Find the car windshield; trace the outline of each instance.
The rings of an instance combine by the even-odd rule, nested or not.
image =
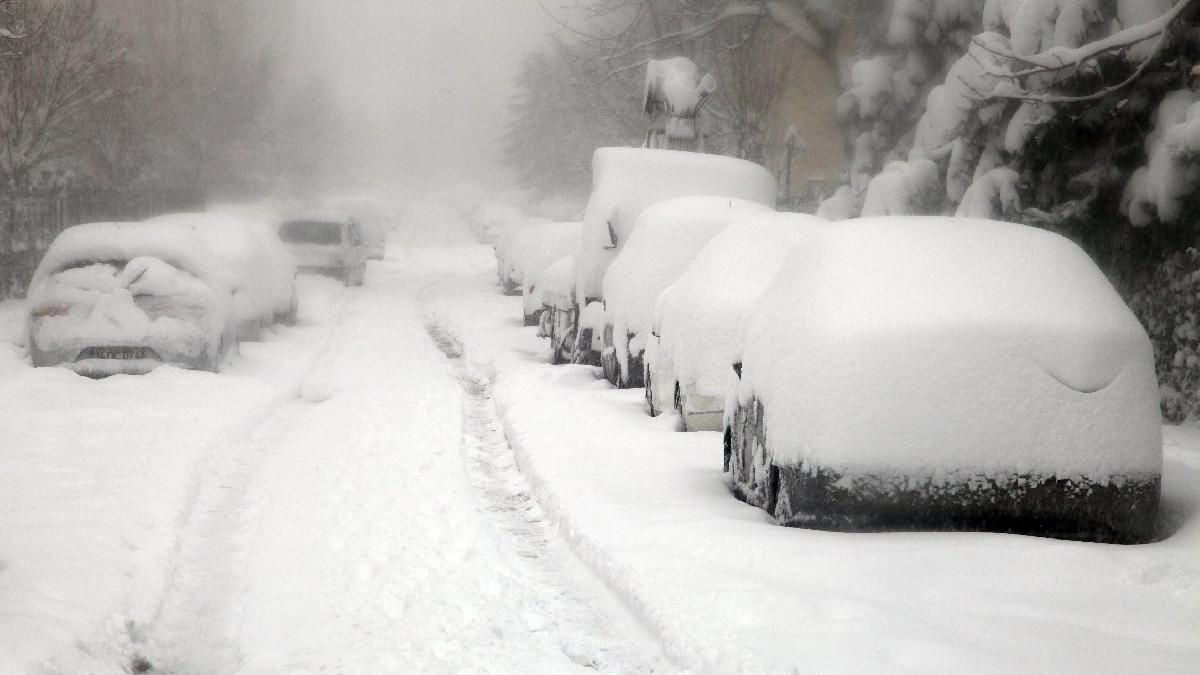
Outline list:
[[[318,244],[323,245],[335,245],[341,243],[341,226],[337,222],[304,220],[286,222],[280,229],[280,238],[284,241],[290,243]]]

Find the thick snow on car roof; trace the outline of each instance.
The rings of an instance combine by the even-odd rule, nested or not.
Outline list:
[[[620,335],[627,331],[637,333],[650,329],[655,302],[659,294],[683,272],[708,241],[735,220],[753,215],[771,213],[773,209],[756,202],[720,196],[690,196],[661,201],[645,209],[638,218],[621,253],[615,258],[605,274],[603,290],[606,304]]]
[[[76,225],[61,232],[51,244],[36,271],[31,288],[39,284],[47,275],[79,262],[90,261],[129,261],[137,257],[148,256],[162,259],[198,277],[219,291],[229,293],[235,284],[233,277],[202,238],[189,227],[167,223],[155,223],[105,222]]]
[[[983,220],[930,217],[884,217],[841,222],[827,229],[818,246],[795,248],[756,308],[746,339],[741,401],[755,395],[766,404],[768,442],[782,460],[912,469],[916,467],[988,467],[1008,472],[1093,476],[1156,470],[1161,462],[1160,424],[1152,351],[1144,330],[1094,263],[1075,244],[1056,234],[1026,226]]]
[[[738,219],[712,238],[677,279],[659,295],[656,312],[661,353],[670,355],[680,382],[692,380],[714,392],[719,391],[727,381],[731,364],[739,355],[750,311],[780,269],[792,248],[805,245],[831,225],[825,220],[804,214],[790,213],[772,213]]]
[[[542,290],[544,300],[548,303],[573,302],[573,291],[575,275],[575,260],[573,256],[564,256],[548,266],[542,274],[539,282]]]
[[[657,202],[677,197],[696,195],[717,195],[747,200],[774,207],[776,198],[775,178],[764,167],[741,159],[701,153],[654,149],[609,147],[596,149],[593,158],[593,190],[585,211],[577,278],[582,297],[594,297],[600,294],[605,270],[615,251],[625,244],[636,220],[643,210]],[[610,223],[615,241],[610,237]]]

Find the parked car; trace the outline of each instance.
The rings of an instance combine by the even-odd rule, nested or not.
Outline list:
[[[660,293],[678,277],[710,239],[738,219],[755,215],[773,213],[773,209],[760,203],[727,197],[705,196],[690,196],[661,201],[645,209],[637,219],[621,252],[609,266],[604,278],[603,291],[604,324],[601,330],[602,340],[601,362],[606,379],[619,388],[643,387],[642,353],[650,335],[655,303]]]
[[[525,248],[519,252],[519,265],[521,272],[524,322],[527,327],[539,325],[544,306],[541,278],[546,269],[555,261],[571,254],[577,249],[581,231],[581,222],[562,222],[536,225],[536,232]],[[573,284],[573,278],[568,280]]]
[[[386,237],[393,224],[387,208],[377,201],[366,197],[344,197],[332,201],[329,206],[334,211],[347,214],[357,222],[361,228],[368,260],[383,260],[386,253]]]
[[[778,271],[791,249],[816,236],[829,224],[821,218],[797,213],[773,213],[739,219],[718,233],[700,251],[685,271],[658,296],[650,337],[646,340],[644,386],[649,413],[653,416],[674,408],[680,415],[684,431],[722,430],[725,395],[732,363],[740,356],[747,322],[754,305]]]
[[[699,195],[713,195],[742,199],[774,208],[776,193],[775,180],[765,168],[744,160],[700,153],[641,148],[599,148],[593,155],[593,189],[585,211],[579,248],[576,254],[576,296],[579,307],[572,312],[576,318],[596,315],[598,310],[588,310],[588,305],[603,301],[603,280],[609,265],[625,245],[635,222],[644,209],[657,202],[677,197]],[[572,359],[577,363],[599,363],[599,335],[593,335],[594,328],[579,326],[576,332],[579,350],[573,350]]]
[[[892,217],[840,222],[826,231],[813,246],[795,247],[757,306],[749,323],[743,358],[726,407],[725,458],[736,494],[771,513],[781,524],[842,530],[913,529],[977,529],[1124,542],[1145,541],[1154,535],[1162,466],[1161,424],[1152,350],[1147,334],[1096,265],[1079,247],[1057,234],[1022,225],[960,218]]]
[[[313,272],[329,274],[343,281],[346,286],[361,286],[364,280],[367,251],[360,226],[353,218],[344,214],[329,212],[298,216],[287,219],[279,226],[279,237],[289,248],[301,272]]]
[[[236,278],[239,291],[234,295],[233,309],[238,326],[239,340],[257,340],[264,329],[276,323],[294,324],[298,311],[298,297],[296,289],[296,263],[269,223],[256,222],[230,213],[181,213],[161,216],[145,221],[152,225],[177,225],[190,228],[202,238]]]
[[[237,348],[237,326],[232,308],[235,279],[197,233],[186,227],[137,223],[92,223],[70,227],[55,238],[38,267],[29,286],[27,332],[33,366],[63,366],[88,376],[144,373],[164,364],[217,372],[226,354]]]
[[[537,236],[537,225],[532,223],[519,223],[507,228],[499,238],[494,248],[497,264],[497,272],[498,282],[506,295],[521,295],[523,282],[523,271],[520,264],[521,251],[530,246]]]
[[[574,292],[575,264],[573,256],[564,256],[547,267],[540,277],[541,294],[544,309],[540,317],[539,335],[550,339],[552,364],[570,363],[571,351],[575,342],[575,327],[577,319],[573,314],[576,304]]]

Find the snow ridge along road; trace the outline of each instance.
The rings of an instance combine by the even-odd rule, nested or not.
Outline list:
[[[463,450],[468,475],[476,491],[477,502],[510,544],[511,550],[523,559],[511,563],[528,577],[530,591],[542,597],[543,612],[525,618],[532,629],[547,630],[558,636],[564,654],[580,666],[602,672],[638,674],[678,670],[669,664],[658,646],[611,596],[611,591],[600,583],[561,541],[534,496],[503,431],[503,425],[495,404],[490,376],[468,359],[460,342],[445,324],[432,315],[425,325],[435,345],[453,365],[464,394]],[[574,589],[589,589],[592,596],[605,599],[586,602]]]

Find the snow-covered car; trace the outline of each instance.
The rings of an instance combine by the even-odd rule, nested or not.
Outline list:
[[[627,242],[634,224],[644,209],[657,202],[682,196],[711,195],[741,199],[775,208],[776,184],[770,172],[762,166],[744,160],[700,153],[657,149],[608,147],[596,149],[593,158],[593,189],[585,210],[580,246],[576,254],[576,297],[580,308],[574,313],[579,318],[595,313],[586,306],[603,301],[603,280],[608,267]],[[580,349],[571,356],[576,363],[598,363],[600,355],[594,346],[601,343],[588,327],[579,326],[577,338]]]
[[[621,252],[606,270],[603,286],[603,304],[605,319],[601,332],[602,338],[601,362],[606,380],[621,388],[643,387],[642,353],[650,335],[655,303],[660,293],[683,272],[708,241],[736,220],[754,215],[772,213],[773,209],[760,203],[721,196],[689,196],[660,201],[646,208],[637,219]]]
[[[233,309],[238,326],[239,340],[257,340],[265,328],[279,322],[290,324],[295,322],[298,310],[298,299],[295,280],[296,263],[269,223],[259,222],[229,213],[181,213],[155,217],[145,222],[151,225],[177,225],[193,229],[226,265],[236,279],[237,291],[234,296]]]
[[[278,231],[279,237],[288,247],[297,264],[299,272],[313,272],[333,275],[348,286],[361,286],[364,280],[367,252],[361,229],[357,222],[349,215],[337,213],[317,213],[288,218],[281,223]]]
[[[217,372],[225,355],[237,347],[237,326],[232,308],[235,280],[218,257],[193,229],[169,224],[123,223],[90,223],[67,228],[52,242],[36,271],[29,288],[27,328],[29,349],[34,367],[61,365],[87,376],[146,373],[163,364]]]
[[[332,201],[329,206],[337,212],[349,214],[361,228],[368,259],[375,260],[383,260],[386,252],[386,236],[393,223],[387,208],[377,201],[367,197],[344,197]]]
[[[536,229],[537,225],[530,223],[522,223],[508,227],[499,238],[494,248],[497,265],[497,274],[498,282],[506,295],[517,295],[521,293],[523,278],[523,272],[520,262],[522,251],[532,244],[537,235]]]
[[[736,494],[768,511],[782,524],[842,530],[911,529],[979,529],[1085,539],[1140,542],[1153,536],[1161,482],[1162,434],[1152,348],[1145,331],[1100,270],[1079,247],[1059,235],[1027,226],[984,220],[929,217],[881,217],[836,223],[810,246],[795,247],[755,309],[726,405],[725,458]]]
[[[519,254],[522,283],[523,314],[526,327],[539,325],[544,306],[541,278],[547,268],[562,257],[571,255],[578,247],[581,230],[581,222],[558,222],[532,226],[536,229],[536,234],[525,249]]]
[[[732,363],[740,356],[748,318],[753,307],[780,268],[789,251],[829,226],[825,220],[804,214],[776,213],[744,218],[729,225],[708,242],[683,273],[658,296],[650,338],[646,339],[644,384],[649,413],[654,416],[673,408],[680,414],[684,431],[721,431],[726,390]]]
[[[548,266],[540,276],[539,283],[541,287],[540,294],[544,306],[539,321],[539,336],[549,338],[551,345],[551,359],[554,364],[566,363],[570,361],[571,350],[574,346],[576,318],[574,314],[576,305],[574,292],[575,262],[573,256],[564,256]]]

